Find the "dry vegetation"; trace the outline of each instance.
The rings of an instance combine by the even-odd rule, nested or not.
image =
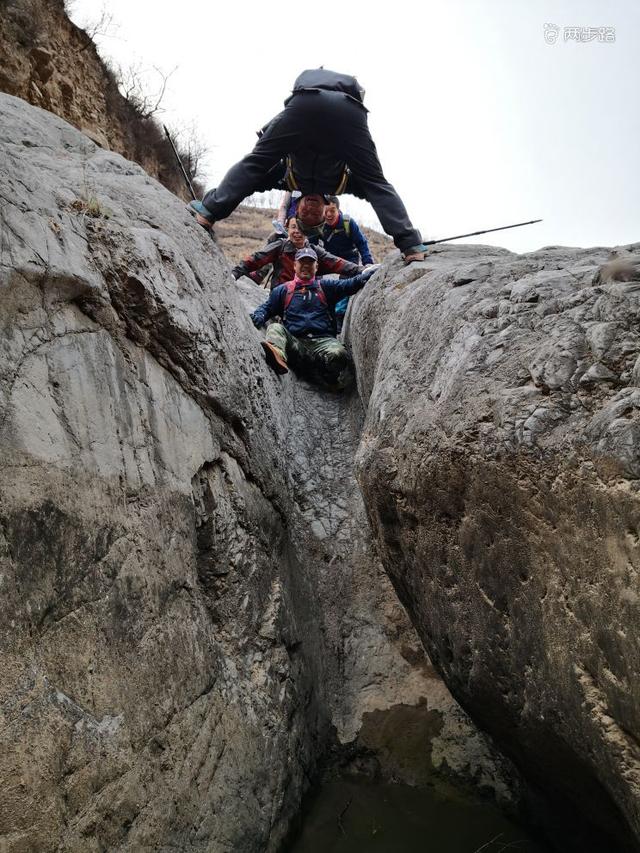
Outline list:
[[[91,37],[104,22],[103,18],[85,30],[73,24],[66,13],[64,0],[0,0],[0,90],[16,96],[56,114],[73,124],[102,146],[107,147],[140,164],[146,171],[179,196],[187,198],[188,194],[172,150],[160,124],[153,115],[159,108],[169,75],[162,75],[158,91],[151,96],[142,90],[139,70],[113,68],[102,60]],[[182,133],[173,134],[183,164],[193,179],[204,152],[194,134],[186,129]]]

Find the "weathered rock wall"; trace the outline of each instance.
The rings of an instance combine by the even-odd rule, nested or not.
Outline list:
[[[434,766],[490,789],[503,801],[512,796],[513,773],[456,707],[434,672],[383,573],[383,565],[435,662],[461,703],[503,746],[548,803],[547,821],[562,812],[580,850],[636,850],[638,830],[638,499],[638,247],[621,248],[612,267],[610,250],[547,249],[521,257],[490,247],[445,247],[408,269],[392,259],[353,303],[347,329],[358,366],[360,396],[335,397],[267,369],[246,311],[264,296],[253,284],[232,281],[225,258],[174,198],[136,165],[99,148],[60,119],[8,96],[0,96],[0,741],[0,845],[4,851],[122,849],[276,851],[323,752],[334,737],[377,751],[389,776],[424,783]],[[388,749],[408,719],[423,734],[410,767]],[[362,495],[350,470],[356,450]]]
[[[520,256],[492,247],[448,246],[435,249],[424,263],[403,270],[391,265],[356,302],[349,321],[362,396],[367,412],[358,458],[358,476],[384,565],[437,668],[460,703],[504,747],[530,781],[548,796],[557,815],[575,818],[575,848],[582,850],[637,850],[640,833],[639,599],[640,539],[640,393],[638,389],[640,290],[637,245],[616,250],[550,248]]]
[[[180,202],[131,162],[98,147],[63,121],[8,95],[0,96],[0,652],[0,847],[3,851],[172,850],[276,851],[327,744],[352,741],[368,719],[367,748],[372,748],[372,719],[407,708],[436,722],[415,759],[420,773],[432,767],[491,789],[502,802],[512,796],[511,772],[457,707],[428,663],[372,549],[367,519],[352,469],[363,413],[357,398],[326,395],[290,376],[279,380],[266,367],[247,309],[264,296],[252,283],[234,283],[222,252],[191,219]],[[415,771],[396,766],[391,755],[385,772],[403,779]]]
[[[2,835],[7,850],[174,849],[265,849],[276,844],[297,806],[330,721],[322,708],[322,658],[312,652],[320,638],[308,571],[301,571],[288,537],[289,487],[281,467],[270,464],[281,430],[264,405],[263,372],[257,350],[239,344],[248,329],[219,252],[192,225],[180,204],[136,166],[100,149],[60,120],[3,95],[1,220],[2,332],[0,339],[2,626]]]

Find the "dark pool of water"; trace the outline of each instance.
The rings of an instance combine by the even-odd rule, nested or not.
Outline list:
[[[342,778],[324,782],[309,805],[299,837],[287,848],[288,853],[508,853],[549,853],[549,849],[533,841],[524,830],[506,818],[499,810],[487,803],[469,801],[452,794],[429,788],[418,789],[399,784],[388,784]]]

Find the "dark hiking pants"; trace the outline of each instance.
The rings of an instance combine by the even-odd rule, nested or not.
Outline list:
[[[371,203],[385,232],[392,236],[397,247],[404,251],[422,242],[420,232],[413,227],[403,203],[394,188],[385,178],[368,128],[366,111],[341,92],[323,91],[297,93],[291,98],[283,111],[270,122],[251,153],[230,169],[219,186],[205,195],[203,202],[215,221],[226,218],[250,193],[282,187],[284,169],[281,160],[291,154],[294,173],[303,193],[334,193],[342,175],[342,164],[346,163],[352,173],[345,190]]]

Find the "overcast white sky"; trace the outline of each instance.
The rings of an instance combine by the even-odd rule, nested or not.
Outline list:
[[[210,151],[205,184],[214,186],[230,166],[255,145],[255,131],[280,110],[299,71],[319,65],[356,75],[366,90],[369,124],[387,178],[395,185],[424,238],[436,238],[543,217],[544,223],[464,241],[493,243],[521,252],[547,245],[614,245],[640,241],[640,170],[637,163],[640,138],[640,5],[637,0],[534,2],[527,0],[470,0],[362,2],[278,4],[255,0],[234,0],[162,4],[145,0],[108,0],[115,25],[110,35],[96,39],[103,55],[124,66],[134,63],[176,70],[170,79],[162,119],[171,126],[195,125]],[[98,19],[105,0],[72,0],[72,17],[80,26]],[[574,41],[571,28],[613,28],[615,41]],[[368,225],[375,221],[371,207],[347,196],[342,206]],[[545,23],[557,25],[557,39],[552,45],[545,40]]]

